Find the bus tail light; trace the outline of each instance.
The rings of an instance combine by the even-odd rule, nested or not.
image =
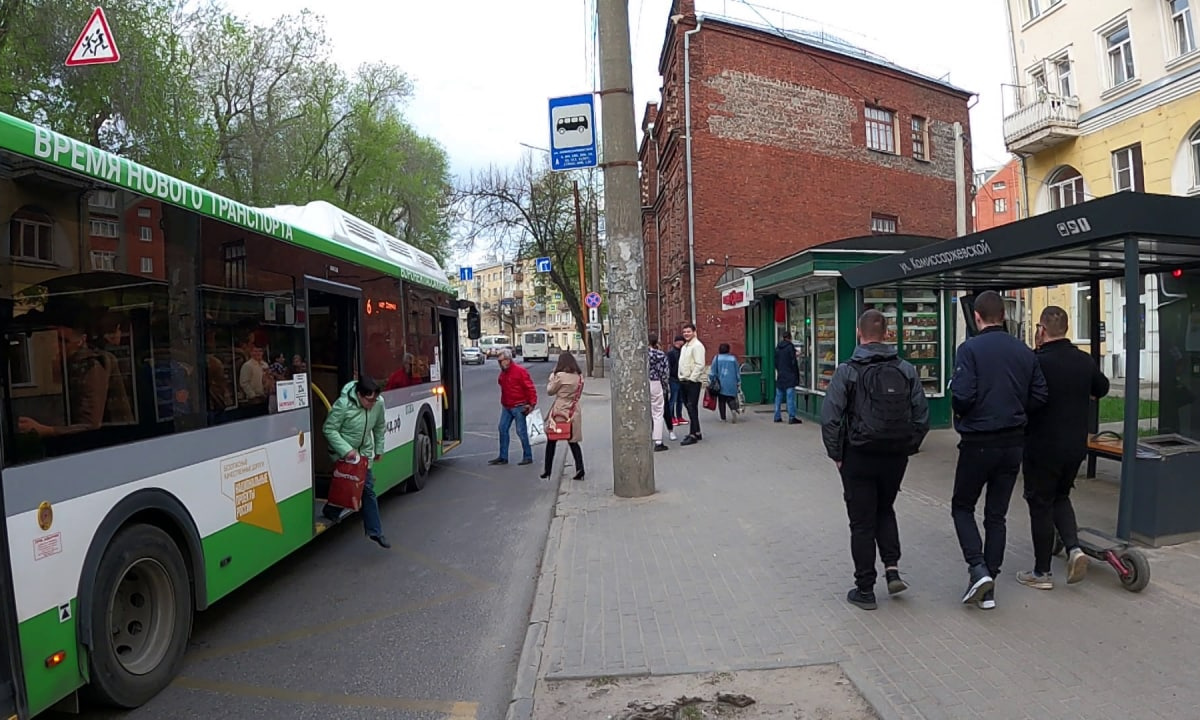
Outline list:
[[[60,650],[49,656],[45,661],[45,665],[48,670],[61,664],[66,658],[66,650]]]

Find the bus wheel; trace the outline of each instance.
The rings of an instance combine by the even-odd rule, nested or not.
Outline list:
[[[422,419],[418,422],[413,447],[413,473],[408,483],[408,491],[417,492],[424,488],[433,463],[434,443],[427,419]]]
[[[138,524],[122,530],[107,548],[99,565],[95,582],[92,623],[94,629],[91,659],[91,691],[102,702],[124,708],[138,708],[167,686],[178,673],[191,629],[193,609],[187,566],[172,538],[164,531],[152,525]]]

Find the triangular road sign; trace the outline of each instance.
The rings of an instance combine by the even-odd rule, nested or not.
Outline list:
[[[117,62],[121,59],[105,15],[101,7],[96,7],[68,56],[65,63],[67,67]]]

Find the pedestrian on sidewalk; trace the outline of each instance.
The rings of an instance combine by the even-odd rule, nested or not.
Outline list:
[[[583,458],[580,444],[582,440],[582,418],[578,408],[582,389],[583,374],[572,354],[560,354],[555,368],[548,381],[547,394],[555,399],[545,417],[548,426],[551,421],[561,427],[565,423],[569,423],[570,429],[568,444],[574,460],[576,472],[572,479],[581,480],[585,477]],[[558,440],[548,439],[545,452],[544,471],[540,477],[546,480],[550,475]]]
[[[1048,389],[1048,402],[1030,414],[1025,439],[1023,469],[1025,498],[1029,507],[1034,555],[1034,570],[1017,572],[1017,580],[1031,588],[1053,589],[1051,566],[1055,529],[1068,551],[1067,584],[1077,583],[1084,578],[1089,561],[1079,547],[1077,522],[1069,495],[1087,452],[1090,400],[1108,395],[1110,382],[1089,354],[1074,346],[1067,337],[1069,326],[1067,312],[1059,306],[1048,306],[1042,311],[1035,333],[1036,357]]]
[[[974,303],[974,319],[979,332],[959,346],[951,386],[955,428],[961,435],[950,510],[969,575],[968,587],[962,598],[963,603],[978,603],[983,610],[995,608],[994,585],[1001,568],[1006,546],[1006,517],[1021,464],[1029,414],[1046,403],[1048,394],[1046,381],[1031,349],[1006,331],[1004,301],[995,291],[980,292]],[[983,524],[987,540],[982,539],[974,515],[977,502],[986,489]]]
[[[665,410],[665,398],[670,375],[669,363],[666,355],[659,347],[659,341],[656,333],[650,333],[648,339],[649,390],[651,403],[652,423],[652,436],[655,452],[668,450],[668,446],[663,443],[663,437],[666,425]]]
[[[786,396],[789,424],[803,424],[797,416],[796,395],[796,388],[799,383],[799,366],[796,348],[790,332],[785,332],[775,350],[776,389],[774,407],[774,423],[782,422],[781,406]]]
[[[686,323],[681,330],[686,343],[681,347],[678,372],[681,388],[690,421],[689,434],[682,441],[681,445],[693,445],[702,439],[699,416],[699,406],[702,390],[702,385],[705,378],[706,349],[697,336],[694,324]]]
[[[709,391],[717,396],[720,419],[724,422],[727,418],[726,414],[727,408],[732,412],[732,419],[736,422],[737,414],[740,410],[737,400],[737,396],[740,384],[740,367],[736,357],[731,352],[729,343],[720,343],[718,350],[718,354],[711,365],[708,380]]]
[[[329,447],[330,457],[335,460],[342,459],[352,462],[359,460],[367,464],[367,471],[361,499],[361,509],[364,531],[369,538],[385,549],[391,546],[382,530],[379,506],[374,486],[373,465],[382,458],[386,426],[385,417],[385,403],[376,382],[369,376],[347,383],[331,408],[322,428]],[[342,511],[328,504],[323,507],[323,516],[335,522]]]
[[[527,465],[533,462],[526,417],[536,409],[537,403],[536,389],[528,372],[525,368],[513,362],[512,353],[507,349],[501,349],[497,356],[500,367],[498,382],[500,389],[501,414],[498,428],[499,432],[499,456],[489,461],[488,465],[503,465],[508,463],[508,453],[510,441],[510,428],[515,423],[517,436],[521,443],[523,455],[519,465]],[[560,353],[560,362],[563,357],[574,357],[569,353]]]
[[[831,379],[821,411],[822,437],[828,455],[835,463],[841,476],[851,535],[851,553],[855,568],[855,586],[847,595],[848,602],[869,610],[877,608],[874,587],[877,579],[876,550],[884,566],[889,595],[908,589],[898,570],[901,548],[894,503],[904,477],[909,456],[916,453],[929,430],[929,408],[916,368],[898,356],[894,346],[886,344],[887,318],[880,312],[870,308],[859,317],[857,334],[859,343],[850,360],[839,365]]]
[[[678,374],[680,354],[685,341],[684,336],[680,334],[675,336],[670,350],[666,353],[670,369],[669,396],[667,400],[667,410],[665,414],[669,433],[669,438],[673,441],[677,439],[673,427],[684,424],[683,411],[684,400]]]

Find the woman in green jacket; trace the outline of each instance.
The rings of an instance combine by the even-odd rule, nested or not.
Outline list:
[[[392,547],[383,534],[377,497],[373,487],[374,479],[370,467],[383,455],[385,428],[385,404],[380,395],[380,389],[373,379],[366,377],[345,385],[339,398],[333,405],[323,427],[324,434],[329,443],[331,456],[334,460],[345,459],[351,461],[361,456],[369,465],[362,497],[362,514],[365,531],[369,538],[384,548]],[[327,504],[323,511],[327,518],[336,520],[341,511]]]

